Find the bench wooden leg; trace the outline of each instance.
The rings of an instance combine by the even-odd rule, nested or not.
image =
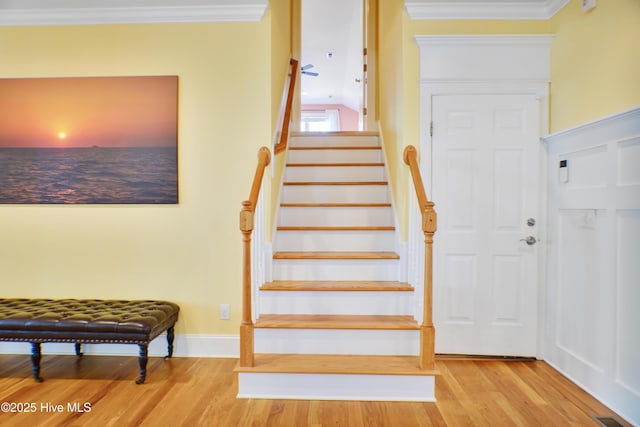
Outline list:
[[[136,384],[144,384],[146,377],[146,368],[148,360],[148,344],[139,344],[139,357],[138,362],[139,360],[140,375],[138,379],[136,380]]]
[[[38,382],[44,381],[42,377],[39,376],[40,372],[41,350],[41,344],[38,342],[32,342],[32,352],[31,356],[32,366],[32,372],[34,379]]]
[[[168,353],[164,360],[166,360],[171,358],[173,354],[173,350],[174,346],[173,347],[174,337],[174,326],[172,326],[167,329],[167,335]]]

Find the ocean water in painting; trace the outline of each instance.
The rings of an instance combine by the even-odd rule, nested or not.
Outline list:
[[[5,204],[174,204],[178,202],[177,163],[176,147],[96,147],[81,148],[0,148],[0,203]]]

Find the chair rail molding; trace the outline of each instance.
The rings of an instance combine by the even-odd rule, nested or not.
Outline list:
[[[97,0],[90,3],[82,0],[26,0],[7,4],[0,4],[0,26],[74,25],[153,23],[225,22],[256,22],[261,20],[268,5],[268,0],[183,0]]]
[[[485,19],[508,20],[546,20],[552,17],[567,4],[570,0],[540,0],[518,1],[482,1],[456,0],[414,0],[405,2],[405,8],[412,20],[446,20],[463,19],[480,20]]]

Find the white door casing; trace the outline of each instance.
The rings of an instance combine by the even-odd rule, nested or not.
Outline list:
[[[534,95],[442,95],[432,97],[433,125],[434,130],[432,140],[433,175],[432,198],[439,212],[438,237],[434,255],[434,320],[437,331],[436,351],[440,353],[527,356],[536,356],[538,276],[537,243],[529,244],[522,240],[529,236],[538,241],[538,228],[535,224],[539,219],[539,124],[538,101]],[[530,218],[534,225],[527,225]]]
[[[474,155],[491,159],[488,165],[484,162],[484,173],[493,174],[493,164],[501,162],[506,166],[496,171],[498,182],[516,171],[509,159],[520,156],[533,157],[529,165],[536,169],[527,173],[527,180],[538,182],[545,174],[545,164],[539,160],[544,154],[538,139],[546,134],[548,125],[549,54],[552,36],[536,35],[466,36],[417,36],[416,41],[420,48],[420,87],[421,131],[420,140],[421,170],[430,198],[436,179],[436,164],[434,144],[439,131],[436,122],[433,139],[430,134],[431,120],[435,118],[438,99],[450,98],[459,95],[478,100],[480,106],[484,105],[481,95],[492,95],[490,104],[510,100],[526,100],[524,111],[534,111],[535,118],[525,119],[537,123],[535,147],[524,154],[511,149],[495,154],[479,153]],[[480,202],[486,211],[482,215],[475,213],[477,217],[491,218],[491,223],[478,231],[477,239],[491,239],[490,244],[480,246],[485,253],[474,261],[462,257],[449,259],[449,263],[476,263],[474,275],[492,273],[502,267],[503,274],[535,276],[533,291],[534,298],[539,304],[528,308],[529,313],[533,312],[533,326],[529,325],[529,341],[525,350],[515,349],[511,339],[496,331],[491,332],[499,345],[487,349],[482,339],[474,337],[472,348],[461,348],[459,342],[469,342],[461,333],[448,331],[449,325],[440,328],[440,319],[436,317],[436,352],[449,352],[477,354],[510,354],[514,351],[519,354],[539,357],[543,354],[542,339],[545,290],[540,281],[544,276],[545,252],[545,186],[538,184],[530,199],[539,201],[536,213],[526,214],[522,211],[518,232],[512,224],[511,231],[504,230],[496,235],[494,220],[495,205],[493,196]],[[481,296],[492,305],[481,309],[496,314],[504,320],[495,322],[499,327],[519,323],[512,320],[520,306],[500,307],[500,300]],[[409,247],[420,246],[411,240],[421,240],[420,221],[415,202],[412,201],[409,216]],[[440,220],[434,243],[437,257],[447,231],[447,205],[442,206],[435,200]],[[407,272],[411,282],[419,287],[422,282],[419,251],[414,251],[415,260],[408,260],[408,266],[418,266]],[[434,297],[439,297],[439,274],[444,271],[438,260],[434,260]],[[512,127],[517,123],[516,114],[504,112],[498,127]],[[510,210],[499,211],[497,219],[509,222],[516,216],[513,202]],[[514,233],[520,233],[511,253],[505,249],[505,236]],[[508,179],[499,189],[502,193],[521,191]],[[518,300],[513,288],[506,287],[500,295],[513,301]],[[529,235],[535,236],[539,243],[530,247],[519,240]],[[497,282],[491,280],[490,288],[505,286],[510,280],[499,277]],[[434,300],[434,315],[440,317],[443,311],[438,300]],[[449,270],[456,273],[460,284],[465,272],[450,265]],[[457,348],[445,348],[443,339],[458,342]],[[525,222],[530,216],[536,219],[535,230],[527,226]],[[523,264],[521,256],[532,252],[534,260]],[[477,305],[480,297],[476,295],[470,301]],[[464,319],[458,319],[460,326],[464,326]],[[463,305],[456,308],[459,312],[464,309]],[[415,312],[421,313],[419,304]],[[448,312],[454,314],[453,305]],[[493,119],[484,124],[487,128]]]

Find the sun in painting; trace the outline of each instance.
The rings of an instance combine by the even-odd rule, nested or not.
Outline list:
[[[64,141],[67,137],[67,133],[62,131],[58,132],[57,136],[60,141]]]

